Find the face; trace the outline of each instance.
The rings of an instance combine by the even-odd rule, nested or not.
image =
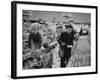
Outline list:
[[[38,33],[40,31],[36,28],[32,28],[32,33]]]
[[[66,31],[67,33],[71,33],[72,32],[72,28],[67,28]]]

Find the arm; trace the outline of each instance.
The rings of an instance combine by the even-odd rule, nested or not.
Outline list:
[[[58,40],[58,43],[61,45],[62,40],[63,36],[63,34],[62,32]]]
[[[28,41],[28,48],[31,48],[31,34],[29,34]]]
[[[62,33],[58,41],[58,43],[59,43],[61,48],[67,45],[66,44],[66,43],[64,39],[65,38],[64,35],[66,34]]]
[[[78,40],[79,36],[80,33],[77,32],[73,30],[73,34],[72,32],[73,36],[73,40]]]
[[[40,38],[39,42],[39,46],[38,44],[39,48],[41,48],[42,40],[42,38],[40,34],[39,35],[39,40]]]

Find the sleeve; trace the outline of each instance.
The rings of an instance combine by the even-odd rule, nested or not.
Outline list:
[[[72,36],[73,34],[73,40],[75,40],[77,36],[76,35],[77,32],[73,30]]]
[[[42,38],[40,34],[39,35],[39,41],[40,39],[39,44],[39,48],[41,48],[42,40]]]
[[[82,35],[82,27],[79,33],[79,35]]]
[[[59,42],[60,46],[63,38],[63,34],[62,32],[58,40],[58,44]]]
[[[31,48],[31,33],[28,38],[28,48]]]

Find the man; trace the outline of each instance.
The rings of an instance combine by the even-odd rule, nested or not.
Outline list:
[[[71,55],[71,51],[73,44],[74,35],[75,31],[74,33],[72,25],[68,24],[69,25],[65,25],[66,29],[66,31],[61,33],[61,35],[58,41],[59,45],[60,43],[60,49],[63,51],[59,54],[62,54],[61,59],[61,67],[66,67],[66,63],[67,64],[69,59]]]

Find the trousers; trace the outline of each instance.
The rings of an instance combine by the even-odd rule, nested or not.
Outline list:
[[[67,48],[63,49],[64,51],[64,56],[62,57],[61,58],[60,66],[62,67],[66,67],[67,64],[69,59],[71,56],[71,48]]]

